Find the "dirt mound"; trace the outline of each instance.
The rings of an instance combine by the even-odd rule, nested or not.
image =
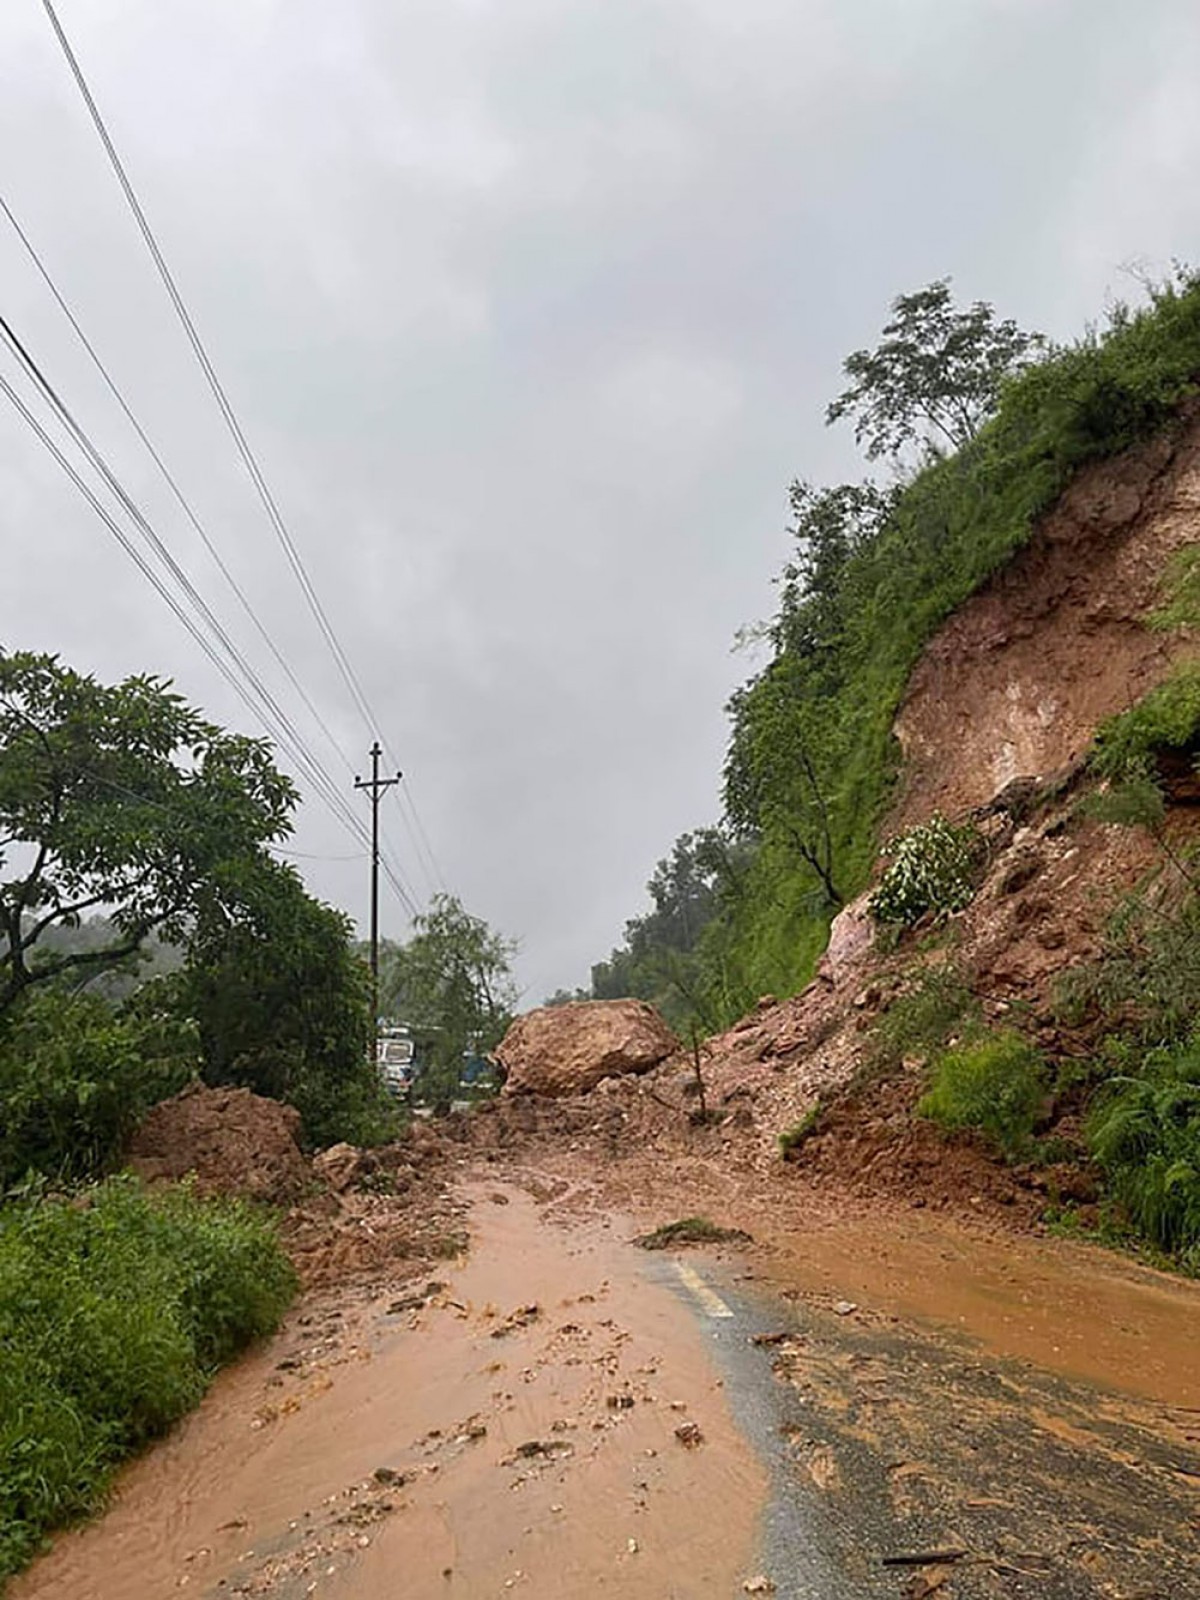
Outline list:
[[[200,1189],[206,1193],[245,1197],[275,1203],[294,1199],[312,1184],[312,1170],[296,1142],[301,1119],[295,1109],[242,1088],[212,1088],[197,1084],[153,1108],[135,1134],[127,1152],[129,1166],[148,1181],[178,1180],[193,1174]]]
[[[497,1053],[507,1071],[505,1094],[570,1095],[589,1091],[606,1078],[646,1072],[678,1050],[678,1041],[658,1013],[642,1000],[584,1001],[534,1010],[518,1018],[509,1029]]]

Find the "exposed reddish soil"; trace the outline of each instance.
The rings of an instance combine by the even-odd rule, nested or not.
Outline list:
[[[924,820],[935,810],[954,816],[986,803],[1016,776],[1051,774],[1082,756],[1102,719],[1125,709],[1165,676],[1173,660],[1196,651],[1193,639],[1148,630],[1143,620],[1162,600],[1161,579],[1170,552],[1196,542],[1200,526],[1200,424],[1193,415],[1182,419],[1176,434],[1082,471],[1016,558],[952,616],[929,643],[910,681],[895,729],[904,751],[904,779],[892,820],[893,832]]]
[[[311,1185],[311,1169],[297,1142],[301,1118],[295,1109],[242,1088],[210,1088],[196,1083],[151,1110],[131,1140],[126,1159],[131,1168],[148,1181],[178,1180],[191,1175],[202,1193],[238,1196],[277,1203],[295,1198]]]

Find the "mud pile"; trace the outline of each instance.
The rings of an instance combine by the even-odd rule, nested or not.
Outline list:
[[[177,1181],[192,1175],[203,1193],[242,1197],[277,1204],[294,1199],[312,1184],[312,1172],[298,1144],[300,1116],[292,1107],[256,1095],[246,1088],[213,1088],[196,1083],[151,1110],[131,1140],[127,1164],[147,1181]]]

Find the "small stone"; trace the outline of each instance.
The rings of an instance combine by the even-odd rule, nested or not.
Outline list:
[[[835,1313],[839,1316],[847,1316],[853,1314],[858,1308],[856,1303],[845,1300],[839,1300],[833,1307]]]
[[[743,1593],[754,1595],[769,1595],[776,1593],[776,1585],[767,1575],[758,1575],[747,1580],[743,1584]]]
[[[637,1540],[630,1537],[627,1541],[627,1552],[632,1555],[638,1553],[639,1547]]]

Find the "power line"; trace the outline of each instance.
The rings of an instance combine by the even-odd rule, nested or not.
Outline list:
[[[376,733],[377,723],[361,685],[310,578],[290,532],[203,343],[138,198],[77,59],[50,0],[42,3],[78,88],[145,243],[224,420],[309,607],[370,734]]]
[[[0,387],[30,427],[206,654],[250,710],[295,760],[321,798],[361,844],[366,842],[365,828],[284,711],[242,655],[192,583],[77,421],[5,318],[0,315],[0,333],[55,414],[111,490],[144,539],[166,567],[242,676],[238,677],[206,639],[135,546],[62,453],[7,381],[0,375]],[[397,886],[397,890],[411,915],[417,909],[407,891]]]
[[[433,877],[443,892],[447,891],[446,880],[434,851],[417,806],[410,780],[406,776],[402,786],[402,797],[409,805],[419,841],[419,849],[423,851],[426,859],[432,869]]]
[[[132,214],[240,456],[307,603],[369,733],[376,735],[379,723],[305,567],[304,562],[210,358],[142,206],[51,0],[43,0],[43,7]],[[409,894],[400,884],[399,875],[387,867],[387,876],[404,902],[411,903]]]
[[[0,194],[0,206],[23,246],[127,420],[148,452],[175,498],[243,609],[334,751],[349,771],[354,769],[324,719],[227,565],[154,443],[147,434],[51,275],[42,258],[4,196]]]

